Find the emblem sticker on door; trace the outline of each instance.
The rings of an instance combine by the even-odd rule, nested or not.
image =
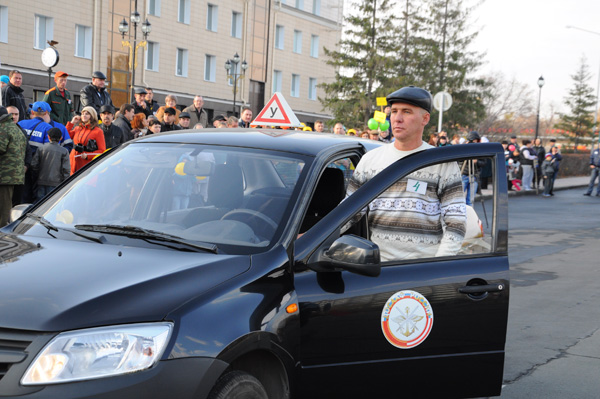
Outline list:
[[[417,292],[409,290],[397,292],[389,298],[384,307],[381,317],[381,326],[384,335],[389,342],[396,347],[403,349],[410,349],[415,347],[424,341],[432,330],[433,322],[433,310],[429,302],[424,296]]]

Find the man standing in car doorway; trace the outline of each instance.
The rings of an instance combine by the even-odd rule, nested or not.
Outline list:
[[[466,208],[462,187],[460,171],[456,162],[449,162],[430,166],[414,172],[403,178],[390,187],[369,205],[369,226],[371,230],[371,240],[379,246],[382,261],[399,260],[403,259],[454,255],[460,250],[466,229]],[[413,153],[434,147],[422,141],[423,132],[430,119],[433,100],[429,91],[409,85],[387,96],[387,102],[391,107],[392,133],[395,139],[394,143],[385,144],[365,154],[358,164],[348,186],[347,195],[350,195],[374,176],[398,160]]]

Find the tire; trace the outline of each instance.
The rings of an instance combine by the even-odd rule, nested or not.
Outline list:
[[[239,371],[232,371],[222,376],[217,382],[209,394],[208,399],[268,399],[268,396],[263,386],[259,380],[253,376],[247,373]]]

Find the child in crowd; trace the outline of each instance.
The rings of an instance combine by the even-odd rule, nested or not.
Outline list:
[[[541,172],[543,177],[544,187],[544,191],[542,195],[545,197],[551,197],[550,193],[552,186],[552,180],[555,170],[552,153],[547,153],[543,162],[541,166]]]
[[[58,144],[62,137],[62,133],[60,129],[55,127],[48,130],[47,134],[49,141],[36,151],[33,157],[31,166],[34,172],[37,176],[37,187],[35,191],[36,201],[40,200],[57,186],[69,177],[71,168],[70,169],[69,151]]]
[[[508,160],[508,174],[509,186],[511,186],[517,191],[521,191],[520,168],[520,164],[519,159],[520,151],[512,145],[508,145],[510,150],[512,146],[512,156]]]

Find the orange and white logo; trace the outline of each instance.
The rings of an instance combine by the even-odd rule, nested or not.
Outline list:
[[[433,322],[433,310],[427,299],[419,293],[411,290],[397,292],[388,299],[383,309],[381,317],[381,323],[383,334],[390,343],[396,347],[403,349],[411,349],[422,343],[427,337],[432,330]]]

